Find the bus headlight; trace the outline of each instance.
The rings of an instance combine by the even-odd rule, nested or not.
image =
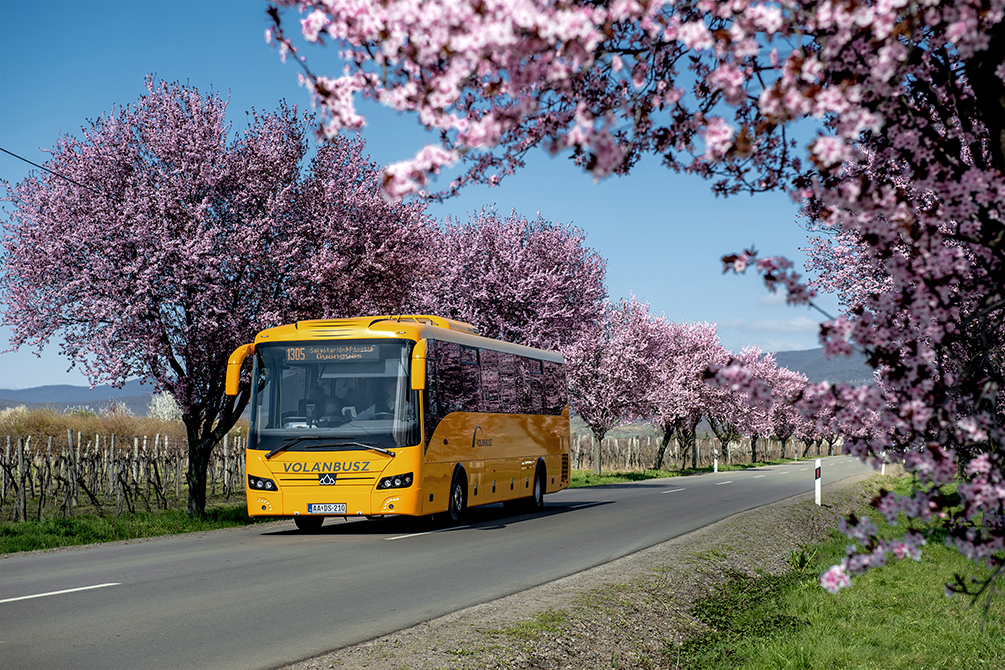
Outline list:
[[[277,491],[278,489],[274,481],[270,479],[248,475],[248,485],[250,489],[268,491]]]
[[[413,477],[413,473],[406,473],[404,474],[391,476],[382,478],[379,482],[377,486],[378,489],[393,489],[406,488],[412,486]]]

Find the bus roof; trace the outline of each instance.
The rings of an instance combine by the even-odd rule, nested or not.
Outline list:
[[[558,353],[479,336],[474,326],[460,321],[431,315],[396,315],[392,316],[369,316],[341,319],[306,320],[265,330],[259,333],[255,340],[256,345],[273,342],[381,337],[404,337],[415,340],[422,338],[456,342],[463,345],[489,349],[556,362],[564,362],[563,357]]]

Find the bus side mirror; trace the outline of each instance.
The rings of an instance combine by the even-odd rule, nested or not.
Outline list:
[[[247,344],[239,347],[232,353],[228,360],[225,393],[229,396],[236,396],[239,392],[240,373],[244,362],[247,357],[254,352],[255,344]]]
[[[411,364],[411,390],[424,390],[426,387],[426,365],[427,343],[426,339],[421,339],[416,344],[413,350]]]

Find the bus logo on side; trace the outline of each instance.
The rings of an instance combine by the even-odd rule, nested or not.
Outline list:
[[[335,485],[336,481],[336,475],[332,473],[324,473],[319,475],[319,485],[324,486],[328,486]]]

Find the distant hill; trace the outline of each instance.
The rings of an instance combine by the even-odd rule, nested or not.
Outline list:
[[[853,384],[869,384],[874,382],[873,369],[866,364],[864,355],[858,354],[851,357],[842,357],[828,358],[824,356],[823,347],[809,350],[776,352],[774,356],[778,365],[805,375],[811,383],[826,381],[836,383],[841,382]]]
[[[153,388],[151,384],[141,384],[140,380],[133,380],[128,382],[121,388],[116,388],[109,386],[99,386],[92,389],[87,387],[66,385],[51,385],[22,389],[0,389],[0,399],[21,403],[43,404],[64,403],[87,403],[131,396],[149,395]]]
[[[51,385],[22,389],[0,389],[0,409],[21,405],[32,407],[51,407],[59,412],[71,407],[86,407],[96,412],[113,401],[124,403],[135,415],[146,416],[153,387],[148,383],[142,385],[138,379],[127,382],[121,389],[108,386],[90,388],[81,386],[61,385]]]

